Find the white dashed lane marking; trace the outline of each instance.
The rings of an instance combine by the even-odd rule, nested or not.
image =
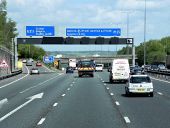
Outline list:
[[[118,101],[115,102],[118,107],[120,105]]]
[[[115,94],[111,93],[109,94],[112,96]]]
[[[57,106],[58,104],[59,103],[54,103],[53,107]]]
[[[109,90],[108,86],[106,89]]]
[[[124,117],[124,119],[126,123],[130,123],[130,119],[128,117]]]
[[[70,89],[71,88],[66,89],[69,91]]]
[[[41,125],[45,120],[45,118],[42,118],[38,123],[37,125]]]
[[[62,94],[63,98],[65,95],[66,94]]]
[[[162,95],[164,94],[160,92],[156,92],[160,95]]]
[[[105,84],[104,84],[105,86],[107,85]]]

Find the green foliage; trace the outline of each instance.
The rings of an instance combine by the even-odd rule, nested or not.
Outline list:
[[[21,44],[19,45],[18,46],[18,54],[20,58],[32,58],[36,60],[42,60],[44,55],[46,55],[46,52],[40,47],[32,45],[25,44]]]
[[[130,53],[128,54],[132,54],[132,47],[128,46],[127,46],[125,47],[124,47],[120,50],[118,52],[119,55],[124,55]]]
[[[0,7],[0,45],[4,46],[9,49],[13,48],[12,47],[12,38],[14,38],[18,35],[16,27],[16,22],[9,18],[7,18],[6,6],[7,4],[6,0],[1,0]]]
[[[165,62],[166,56],[166,55],[170,55],[170,37],[165,37],[160,40],[151,40],[145,43],[146,47],[146,64],[150,64],[154,62]],[[138,64],[141,65],[143,64],[144,56],[144,47],[142,42],[140,45],[135,48],[137,49],[135,49],[138,60]],[[118,54],[124,54],[128,53],[125,51],[127,51],[127,47],[126,47],[122,48],[122,49],[118,51]]]

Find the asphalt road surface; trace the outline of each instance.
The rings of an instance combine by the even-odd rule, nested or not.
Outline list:
[[[24,73],[14,77],[0,81],[0,128],[170,128],[170,83],[153,79],[154,87],[154,97],[150,97],[137,95],[130,97],[125,97],[124,84],[120,83],[113,84],[109,83],[109,74],[107,71],[101,72],[95,72],[95,77],[85,77],[79,78],[76,72],[72,74],[59,73],[50,71],[46,68],[40,66],[40,75],[30,75],[26,72],[32,67],[25,67],[25,71]]]

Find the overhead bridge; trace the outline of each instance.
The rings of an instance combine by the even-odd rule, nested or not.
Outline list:
[[[115,56],[110,56],[96,57],[87,57],[89,56],[84,57],[63,57],[59,59],[60,61],[60,63],[64,64],[68,64],[69,63],[69,59],[71,59],[69,58],[79,60],[88,59],[93,60],[97,63],[104,63],[102,64],[107,63],[111,63],[113,59],[118,58],[125,58],[131,60],[132,60],[132,55],[113,55]],[[137,56],[135,56],[135,59],[137,59]]]

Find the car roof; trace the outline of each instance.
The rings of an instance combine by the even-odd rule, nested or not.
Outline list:
[[[144,74],[140,75],[130,75],[130,77],[148,77],[148,75],[142,75]]]

